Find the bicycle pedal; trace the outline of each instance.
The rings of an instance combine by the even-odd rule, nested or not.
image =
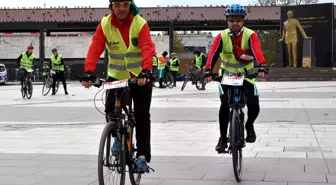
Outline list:
[[[155,171],[153,168],[149,167],[147,168],[149,169],[148,172],[149,174],[149,170],[153,171],[154,173]]]

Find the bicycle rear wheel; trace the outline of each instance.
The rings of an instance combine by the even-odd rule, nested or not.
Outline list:
[[[240,145],[240,125],[241,123],[238,110],[237,109],[233,109],[230,126],[231,127],[230,132],[230,144],[232,155],[232,157],[233,169],[236,181],[239,182],[241,181],[242,173],[242,148]]]
[[[182,92],[186,86],[188,81],[189,81],[190,75],[188,75],[190,74],[186,75],[182,86],[181,89]]]
[[[135,151],[136,151],[134,146],[133,139],[133,135],[134,127],[129,126],[129,130],[127,139],[126,137],[125,140],[125,148],[130,148],[129,152],[126,153],[128,153],[128,157],[127,158],[129,159],[128,164],[130,180],[132,185],[139,185],[140,183],[142,174],[140,173],[136,173],[135,168],[136,170],[135,161],[136,157],[135,155]]]
[[[123,185],[125,184],[126,162],[126,157],[124,147],[121,147],[121,148],[120,152],[116,154],[112,154],[111,150],[112,130],[112,123],[108,123],[105,127],[102,133],[99,146],[98,157],[98,175],[99,185]],[[110,176],[111,174],[112,176],[111,178]],[[111,180],[112,177],[112,181]]]
[[[30,81],[27,82],[27,86],[26,95],[27,99],[31,99],[33,92],[33,83]]]

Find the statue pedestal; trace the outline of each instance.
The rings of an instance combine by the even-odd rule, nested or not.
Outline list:
[[[310,68],[312,67],[316,67],[315,53],[314,42],[311,38],[310,40],[303,40],[303,48],[302,63],[302,67],[306,67]]]

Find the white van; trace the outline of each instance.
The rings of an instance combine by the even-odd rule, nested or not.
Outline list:
[[[7,77],[7,73],[6,66],[4,64],[0,64],[0,84],[2,84],[6,85],[7,83],[8,78]]]

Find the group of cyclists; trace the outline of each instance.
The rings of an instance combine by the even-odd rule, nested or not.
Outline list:
[[[162,89],[163,77],[165,72],[167,52],[163,52],[156,58],[155,46],[151,38],[150,29],[146,20],[139,15],[140,9],[134,4],[133,0],[109,0],[109,6],[111,14],[103,18],[97,28],[92,38],[85,61],[84,68],[86,80],[82,80],[82,86],[89,89],[96,78],[95,73],[97,61],[106,48],[108,52],[108,58],[109,62],[107,72],[108,76],[106,81],[111,81],[124,80],[132,78],[137,78],[137,84],[129,86],[130,88],[134,103],[134,111],[136,126],[136,143],[137,147],[136,160],[137,171],[144,172],[148,170],[148,164],[151,160],[151,124],[150,111],[153,85],[152,84],[153,75],[158,73],[160,85]],[[246,8],[238,4],[231,4],[225,10],[224,15],[226,18],[228,28],[220,32],[213,41],[211,49],[207,57],[199,51],[195,51],[195,65],[202,71],[204,79],[209,82],[212,80],[214,67],[218,59],[221,58],[221,67],[222,75],[226,73],[244,73],[245,69],[249,72],[255,68],[254,63],[256,61],[258,65],[258,77],[262,78],[268,72],[267,61],[264,56],[261,47],[257,34],[252,30],[244,26],[244,19],[247,14]],[[248,118],[245,124],[247,133],[246,142],[253,143],[256,141],[256,134],[254,128],[254,122],[258,115],[260,110],[259,103],[259,97],[254,79],[245,79],[243,86],[246,92],[248,112]],[[222,92],[220,96],[221,104],[219,112],[220,137],[215,150],[220,153],[224,151],[227,147],[227,133],[229,118],[229,111],[227,90],[229,87],[225,85],[220,85],[220,91]],[[53,54],[50,58],[50,64],[44,63],[43,68],[46,72],[51,68],[57,72],[54,78],[63,82],[65,94],[68,94],[64,77],[64,63],[61,55],[57,54],[57,49],[52,49]],[[21,84],[28,69],[32,69],[35,65],[34,61],[33,46],[29,45],[27,51],[22,53],[17,60],[20,67],[21,77]],[[105,109],[107,123],[112,122],[115,105],[113,91],[107,91]],[[176,79],[180,63],[176,53],[171,53],[169,63],[170,69],[175,77],[174,86],[176,86]],[[114,136],[114,142],[111,148],[112,152],[117,152],[121,149],[121,144],[118,137]],[[53,96],[55,93],[55,83],[53,83]],[[114,128],[119,128],[116,124]]]
[[[150,110],[152,95],[152,80],[153,73],[158,73],[161,78],[164,73],[164,67],[166,62],[167,52],[163,52],[156,60],[155,56],[155,46],[151,38],[149,27],[146,20],[140,16],[138,7],[134,4],[133,0],[109,0],[109,6],[111,14],[103,18],[96,30],[91,42],[86,58],[84,68],[86,80],[82,81],[82,86],[89,89],[96,78],[94,74],[97,62],[106,47],[108,52],[109,64],[107,69],[108,73],[107,81],[115,81],[133,78],[138,78],[138,85],[130,85],[130,88],[134,103],[134,111],[136,126],[137,154],[136,167],[139,172],[146,172],[151,159],[151,146],[150,142],[151,132],[151,128]],[[253,70],[255,60],[258,64],[258,77],[264,77],[268,72],[267,62],[263,54],[257,34],[252,30],[245,27],[244,22],[247,12],[245,8],[238,4],[228,5],[224,13],[229,28],[221,31],[214,40],[210,51],[207,58],[201,53],[197,53],[196,63],[200,68],[204,68],[204,78],[209,82],[212,80],[214,67],[218,58],[221,58],[221,68],[222,74],[229,73],[245,72],[244,68],[249,72]],[[253,143],[256,139],[256,135],[253,124],[259,113],[259,97],[255,83],[255,79],[245,79],[243,86],[246,90],[248,113],[248,118],[246,124],[247,137],[246,142]],[[227,130],[229,119],[229,109],[226,91],[229,87],[225,85],[221,85],[221,91],[223,92],[220,96],[221,104],[219,114],[220,136],[218,143],[215,150],[222,153],[227,146]],[[105,106],[106,120],[107,123],[112,123],[111,117],[115,106],[113,96],[108,93]],[[175,71],[180,63],[175,53],[171,53],[170,65]],[[115,138],[111,150],[115,152],[119,151],[121,147],[118,137],[114,136]],[[114,128],[119,128],[116,124]],[[157,66],[153,63],[158,62]]]
[[[64,67],[64,63],[62,55],[58,54],[57,49],[53,48],[51,52],[52,52],[52,56],[50,57],[50,61],[47,61],[43,62],[42,71],[43,69],[43,79],[45,83],[52,70],[56,73],[52,74],[53,81],[52,86],[52,94],[50,95],[55,95],[56,83],[57,80],[61,81],[63,84],[65,94],[68,95],[67,86],[65,80]],[[35,61],[35,56],[33,53],[34,48],[31,43],[27,48],[27,50],[20,55],[17,59],[17,65],[19,68],[20,81],[21,87],[24,87],[23,86],[23,82],[28,73],[29,70],[33,70],[36,68]],[[22,91],[24,90],[21,88],[21,92]]]

